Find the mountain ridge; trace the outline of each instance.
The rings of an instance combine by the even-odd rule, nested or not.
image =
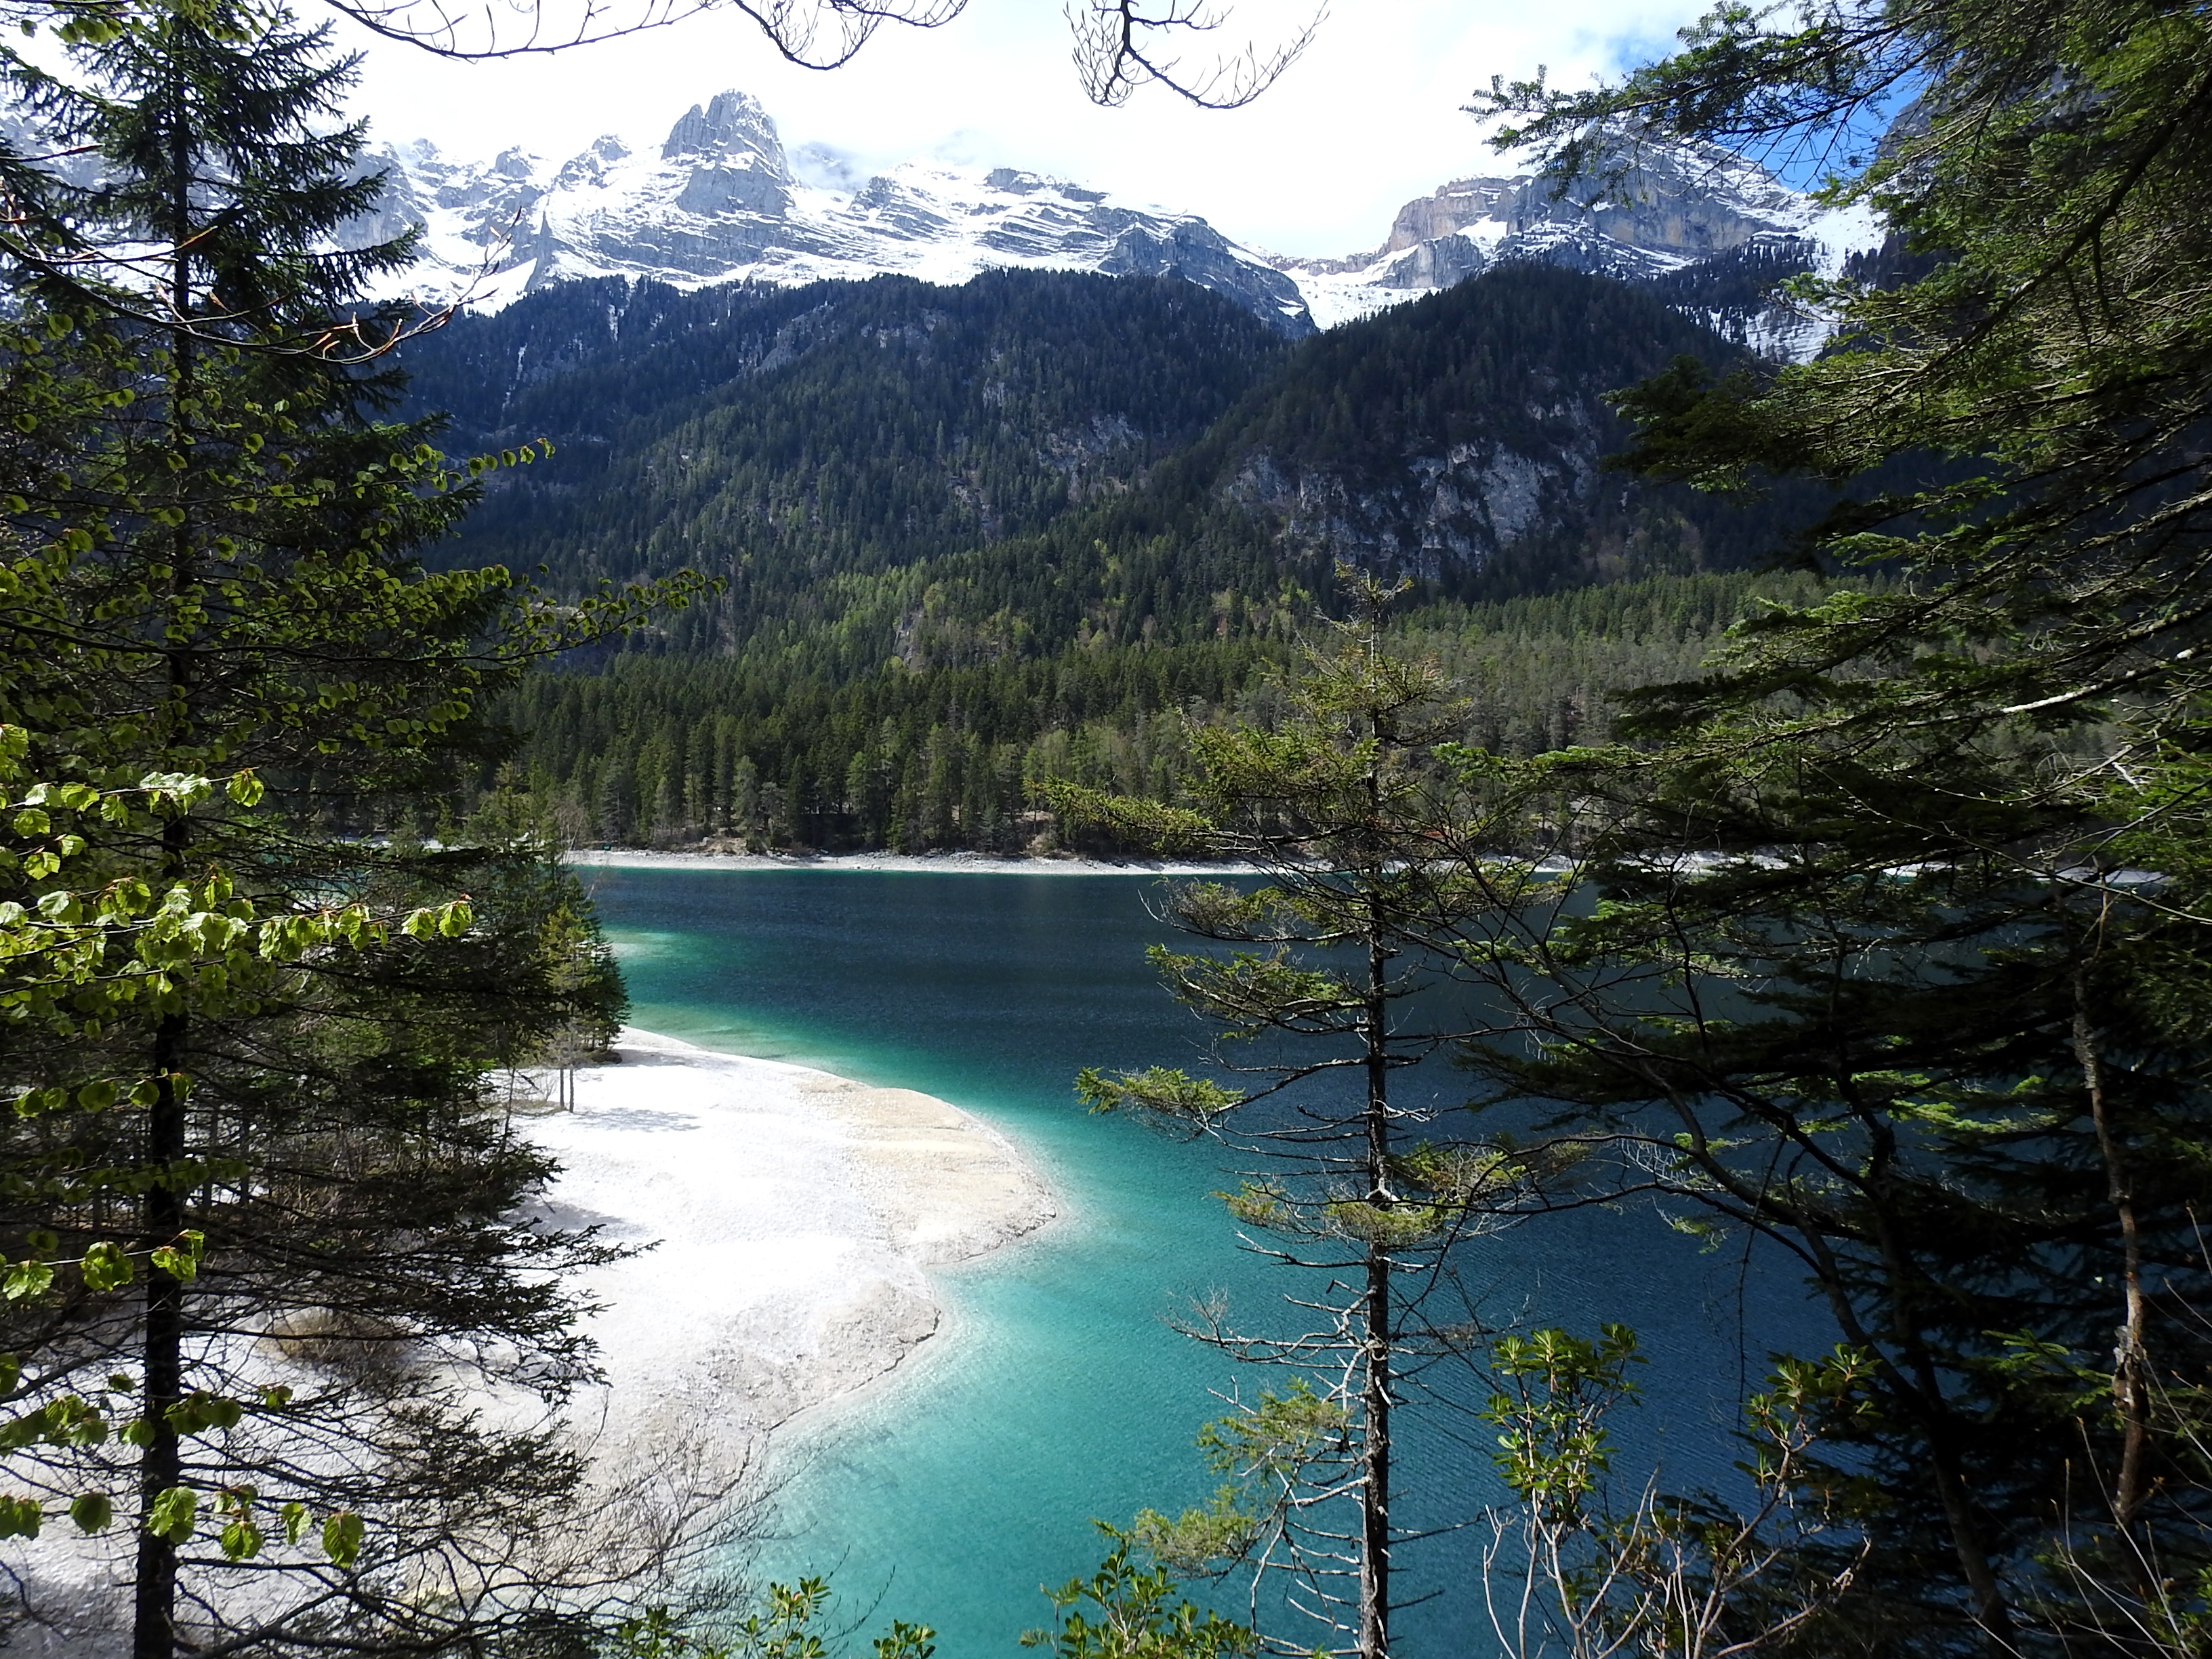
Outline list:
[[[1225,295],[1289,338],[1406,302],[1502,264],[1533,260],[1650,285],[1734,342],[1769,358],[1805,358],[1826,339],[1824,325],[1773,297],[1773,280],[1795,270],[1839,270],[1850,255],[1880,244],[1880,226],[1865,215],[1827,211],[1750,161],[1710,145],[1645,142],[1603,177],[1559,191],[1533,163],[1453,181],[1402,206],[1377,247],[1334,259],[1281,256],[1237,243],[1195,214],[1121,205],[1106,192],[1009,166],[976,171],[911,161],[864,179],[793,164],[770,114],[758,100],[733,88],[690,107],[658,146],[637,146],[609,134],[559,163],[512,147],[485,163],[454,160],[421,139],[385,147],[362,163],[387,175],[384,200],[361,228],[362,240],[424,227],[424,258],[402,281],[410,291],[493,311],[561,281],[619,276],[688,289],[739,282],[788,286],[892,273],[951,286],[992,269],[1042,269],[1179,277]]]
[[[787,286],[890,274],[954,286],[990,269],[1075,269],[1119,276],[1176,276],[1226,295],[1290,337],[1314,328],[1294,281],[1193,215],[1132,210],[1077,185],[1006,167],[979,173],[908,162],[845,192],[805,183],[793,169],[772,118],[756,99],[731,89],[679,117],[656,153],[644,154],[610,134],[557,166],[513,148],[488,163],[453,162],[424,140],[386,147],[363,160],[365,171],[386,170],[386,191],[362,239],[424,227],[424,257],[399,283],[413,291],[494,310],[558,281],[612,276],[661,282],[680,289],[744,281]]]

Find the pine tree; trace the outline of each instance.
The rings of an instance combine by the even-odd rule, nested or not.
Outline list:
[[[1255,890],[1206,881],[1173,888],[1162,910],[1178,927],[1231,952],[1154,951],[1153,960],[1177,999],[1216,1024],[1226,1042],[1265,1042],[1251,1058],[1217,1049],[1224,1067],[1264,1079],[1241,1091],[1176,1070],[1082,1073],[1078,1090],[1095,1110],[1126,1110],[1217,1137],[1262,1164],[1226,1201],[1237,1224],[1270,1239],[1264,1253],[1326,1275],[1323,1328],[1297,1337],[1249,1332],[1209,1315],[1193,1331],[1242,1358],[1301,1373],[1208,1431],[1202,1443],[1230,1483],[1212,1510],[1140,1518],[1134,1537],[1165,1560],[1190,1568],[1226,1557],[1286,1574],[1309,1593],[1310,1613],[1347,1633],[1361,1659],[1391,1652],[1392,1556],[1406,1533],[1392,1518],[1393,1423],[1410,1378],[1466,1358],[1442,1261],[1515,1209],[1531,1173],[1504,1149],[1452,1134],[1436,1109],[1393,1097],[1391,1077],[1451,1041],[1455,1028],[1414,1000],[1439,981],[1437,962],[1408,943],[1529,897],[1526,872],[1470,874],[1430,856],[1439,836],[1462,842],[1510,822],[1512,791],[1468,782],[1443,757],[1468,717],[1433,664],[1395,654],[1383,640],[1390,591],[1370,580],[1357,584],[1358,617],[1286,686],[1289,710],[1273,727],[1197,728],[1188,735],[1201,770],[1190,809],[1058,785],[1043,792],[1063,815],[1152,847],[1249,863],[1265,876]]]

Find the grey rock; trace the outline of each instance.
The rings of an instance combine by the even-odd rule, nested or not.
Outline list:
[[[1296,282],[1195,216],[1119,207],[1100,191],[1010,167],[975,174],[909,165],[859,182],[848,160],[832,149],[810,145],[794,173],[773,119],[756,100],[732,90],[687,110],[653,154],[638,154],[612,137],[555,166],[512,149],[486,165],[455,163],[423,143],[391,147],[375,160],[388,174],[383,200],[353,231],[361,240],[419,223],[426,227],[423,259],[406,278],[412,290],[491,307],[564,278],[612,275],[656,279],[687,288],[734,280],[791,283],[901,271],[933,281],[961,281],[980,270],[1007,265],[1180,276],[1234,299],[1289,335],[1313,327]]]
[[[1766,356],[1802,358],[1825,340],[1826,328],[1765,292],[1785,269],[1835,270],[1856,247],[1880,241],[1879,231],[1863,218],[1828,214],[1753,163],[1712,144],[1653,139],[1614,150],[1564,192],[1533,166],[1506,174],[1459,179],[1401,206],[1379,247],[1341,258],[1276,258],[1275,266],[1297,281],[1310,307],[1326,324],[1451,286],[1503,260],[1536,260],[1662,288],[1671,303]]]

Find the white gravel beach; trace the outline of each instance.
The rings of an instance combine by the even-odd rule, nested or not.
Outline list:
[[[720,1054],[632,1029],[621,1035],[613,1060],[575,1073],[573,1110],[526,1097],[510,1105],[512,1128],[551,1152],[562,1167],[539,1205],[544,1220],[635,1248],[628,1258],[579,1274],[571,1287],[583,1304],[605,1381],[575,1395],[567,1431],[594,1460],[584,1504],[546,1542],[592,1573],[625,1578],[664,1532],[668,1548],[708,1539],[729,1498],[756,1498],[766,1435],[797,1412],[850,1394],[889,1372],[939,1328],[943,1315],[930,1270],[990,1252],[1053,1221],[1059,1207],[1043,1180],[1004,1135],[944,1102],[908,1090],[873,1088],[800,1066]],[[0,1547],[0,1586],[37,1613],[10,1644],[44,1659],[103,1659],[122,1643],[131,1588],[127,1526],[87,1538],[60,1524]],[[287,1591],[240,1570],[220,1586],[234,1611]],[[278,1346],[262,1340],[257,1359],[271,1381],[307,1381]],[[485,1397],[487,1412],[535,1420],[535,1396]]]
[[[577,1073],[574,1110],[534,1114],[517,1124],[563,1166],[545,1199],[548,1218],[642,1248],[636,1255],[586,1274],[576,1288],[601,1308],[587,1320],[606,1374],[598,1458],[609,1471],[685,1466],[707,1480],[742,1470],[765,1432],[798,1411],[851,1392],[887,1372],[938,1329],[942,1314],[928,1270],[980,1255],[1039,1229],[1058,1213],[1048,1186],[1006,1138],[964,1112],[915,1091],[870,1087],[799,1066],[723,1054],[633,1029],[619,1039],[617,1060]]]

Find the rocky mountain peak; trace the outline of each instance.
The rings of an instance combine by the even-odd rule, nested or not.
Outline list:
[[[983,270],[1011,267],[1177,276],[1228,295],[1289,334],[1312,329],[1296,283],[1255,252],[1237,246],[1195,216],[1117,206],[1102,192],[1011,167],[981,172],[908,163],[865,179],[836,152],[812,146],[803,179],[792,169],[774,119],[754,97],[727,89],[678,118],[655,153],[608,136],[556,167],[514,149],[488,163],[456,163],[422,143],[392,145],[371,162],[386,172],[385,198],[363,222],[363,236],[425,226],[424,259],[404,280],[417,295],[464,295],[477,308],[493,308],[556,281],[607,276],[650,279],[684,289],[739,281],[787,285],[896,272],[956,284]]]
[[[728,89],[717,94],[704,107],[696,104],[673,125],[659,151],[663,161],[696,161],[708,163],[735,163],[789,181],[790,175],[782,144],[773,118],[757,100],[736,89]]]
[[[1016,195],[1030,195],[1047,191],[1072,202],[1095,204],[1106,200],[1106,192],[1085,189],[1068,182],[1046,177],[1024,170],[1002,167],[988,172],[983,181],[988,188]]]
[[[1324,325],[1454,284],[1500,263],[1534,259],[1655,287],[1680,308],[1770,356],[1803,356],[1826,337],[1824,326],[1772,297],[1773,283],[1794,270],[1816,268],[1832,274],[1852,251],[1880,244],[1881,232],[1863,213],[1827,213],[1749,160],[1709,143],[1652,137],[1602,155],[1563,192],[1533,158],[1504,157],[1508,171],[1455,179],[1401,207],[1381,246],[1340,258],[1279,258]]]
[[[1666,141],[1620,149],[1599,157],[1591,172],[1562,191],[1532,163],[1507,174],[1458,179],[1402,207],[1378,256],[1400,252],[1441,237],[1498,225],[1511,236],[1550,226],[1583,233],[1624,247],[1681,258],[1729,251],[1780,230],[1795,230],[1804,216],[1805,200],[1753,163],[1709,143]]]
[[[783,285],[893,272],[949,284],[1007,266],[1180,277],[1224,295],[1293,336],[1414,299],[1504,262],[1534,259],[1649,286],[1679,309],[1772,356],[1803,356],[1826,338],[1823,326],[1772,298],[1775,282],[1797,270],[1840,270],[1845,255],[1881,244],[1880,226],[1821,210],[1752,162],[1711,145],[1647,141],[1562,194],[1533,162],[1452,181],[1401,208],[1379,247],[1338,259],[1279,258],[1237,245],[1195,215],[1123,206],[1097,190],[1010,166],[975,171],[912,161],[867,178],[838,151],[809,146],[803,178],[791,167],[775,121],[757,99],[730,88],[686,111],[655,152],[608,136],[557,166],[515,148],[485,163],[454,161],[422,142],[392,146],[372,162],[386,169],[386,197],[362,226],[364,240],[425,225],[424,261],[406,279],[412,290],[494,307],[555,281],[605,276],[651,279],[685,289],[737,280]]]

